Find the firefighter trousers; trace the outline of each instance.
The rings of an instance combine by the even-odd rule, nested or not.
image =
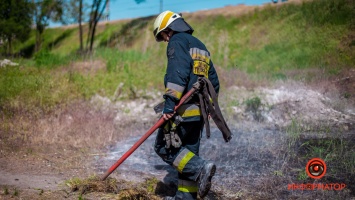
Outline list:
[[[202,128],[203,128],[203,121],[194,121],[192,122],[182,122],[177,128],[177,132],[182,142],[182,144],[180,148],[171,147],[167,150],[165,147],[164,135],[163,128],[159,128],[154,147],[157,154],[167,163],[175,168],[178,172],[178,189],[175,196],[175,199],[197,199],[197,195],[198,189],[197,180],[200,173],[206,161],[199,157],[199,151]]]

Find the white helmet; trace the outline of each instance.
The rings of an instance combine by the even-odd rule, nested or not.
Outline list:
[[[155,37],[157,42],[163,41],[163,39],[159,33],[168,27],[171,23],[175,21],[176,19],[181,18],[181,15],[178,14],[168,10],[163,12],[156,18],[156,19],[154,23],[154,29],[153,33]]]

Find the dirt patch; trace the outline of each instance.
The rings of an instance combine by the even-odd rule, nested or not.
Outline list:
[[[40,188],[50,190],[59,190],[58,185],[62,182],[61,178],[57,176],[43,175],[38,175],[18,174],[14,174],[6,172],[1,171],[1,174],[0,181],[2,184],[11,185],[15,185],[19,187],[20,188],[25,189],[33,187],[34,188]]]
[[[235,6],[226,6],[222,8],[219,8],[211,10],[205,10],[199,11],[192,13],[187,13],[185,14],[192,17],[201,18],[208,16],[214,15],[233,16],[239,16],[244,15],[253,11],[257,8],[261,7],[263,6],[249,6],[242,4]],[[185,15],[183,12],[183,16]]]

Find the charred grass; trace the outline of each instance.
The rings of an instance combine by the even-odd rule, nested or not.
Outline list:
[[[288,154],[287,161],[288,163],[282,172],[287,175],[290,180],[289,184],[294,183],[298,184],[317,183],[327,184],[336,183],[346,183],[346,188],[342,191],[301,191],[303,192],[291,191],[290,193],[291,197],[300,193],[308,198],[319,196],[326,198],[346,199],[354,196],[355,194],[354,182],[355,166],[355,154],[353,150],[355,147],[355,141],[354,134],[341,129],[327,126],[326,125],[313,127],[311,126],[306,127],[297,121],[294,121],[290,126],[286,128],[287,137],[286,141]],[[305,171],[305,167],[308,161],[313,158],[320,158],[324,160],[327,167],[326,175],[320,180],[313,179],[308,176]]]
[[[331,136],[324,137],[324,132],[320,131],[316,134],[314,129],[313,134],[299,126],[296,129],[294,124],[293,127],[288,127],[288,132],[284,142],[274,153],[285,157],[279,158],[284,160],[278,170],[267,176],[259,176],[255,179],[239,180],[238,183],[242,185],[241,190],[234,192],[232,199],[352,199],[355,195],[354,181],[355,159],[355,155],[353,151],[355,147],[355,142],[354,137],[347,138],[335,133],[331,133]],[[324,160],[327,166],[327,171],[325,176],[319,180],[310,178],[306,173],[305,168],[308,161],[313,158],[320,158]],[[335,184],[333,183],[346,184],[346,187],[342,191],[330,190],[316,190],[299,189],[294,190],[287,188],[292,184]],[[225,191],[223,195],[228,195]],[[293,131],[299,131],[297,134]]]

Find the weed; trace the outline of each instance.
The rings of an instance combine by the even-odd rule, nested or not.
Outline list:
[[[35,189],[39,191],[39,195],[42,195],[44,192],[44,190],[39,188],[37,189]]]
[[[5,185],[4,190],[4,195],[8,195],[9,194],[9,190]]]
[[[285,74],[281,73],[275,73],[271,76],[275,79],[278,80],[286,80],[287,78],[287,76]]]
[[[304,181],[308,179],[308,176],[305,170],[301,169],[303,170],[300,170],[297,176],[297,180]]]
[[[228,103],[227,107],[238,106],[240,106],[240,104],[239,100],[233,99],[229,102]]]
[[[253,116],[255,120],[260,121],[262,118],[260,110],[260,106],[262,105],[261,103],[261,99],[258,97],[254,97],[250,99],[248,99],[244,102],[246,105],[246,111],[249,111],[253,113]]]
[[[300,135],[303,131],[304,130],[299,121],[296,120],[298,119],[292,119],[291,123],[290,125],[286,127],[286,132],[288,139],[288,145],[289,149],[293,148],[298,141],[299,141]]]
[[[95,191],[98,192],[109,192],[113,193],[118,191],[118,183],[116,179],[110,178],[106,179],[105,181],[101,181],[99,177],[98,177],[94,175],[87,178],[88,179],[73,178],[64,182],[73,191],[79,191],[81,195],[82,194]]]
[[[261,105],[261,99],[258,97],[254,97],[250,99],[247,99],[245,102],[247,111],[249,111],[256,112],[259,108]]]
[[[154,193],[157,186],[157,184],[159,181],[154,177],[155,178],[145,179],[147,180],[143,183],[143,187],[146,188],[147,192],[150,193]]]
[[[355,145],[351,140],[347,141],[340,139],[335,138],[333,139],[327,139],[309,140],[307,145],[302,146],[302,149],[305,153],[308,158],[317,157],[322,158],[330,165],[334,165],[333,168],[338,173],[342,173],[342,171],[355,172],[355,166],[354,168],[355,160],[355,154],[348,150],[353,148]]]
[[[13,196],[17,197],[18,195],[19,197],[19,192],[17,188],[15,188],[13,194]]]
[[[347,140],[340,138],[323,138],[321,139],[309,139],[305,141],[302,145],[298,146],[294,143],[293,149],[297,149],[294,154],[291,155],[291,158],[295,158],[299,163],[299,167],[300,169],[296,175],[298,180],[305,181],[308,177],[304,169],[305,164],[309,161],[309,159],[317,157],[322,159],[326,162],[327,170],[325,177],[323,178],[325,181],[342,182],[346,184],[349,188],[351,190],[355,189],[353,186],[354,182],[355,164],[355,153],[352,151],[355,147],[355,142],[353,139]]]
[[[274,171],[273,174],[273,175],[283,177],[284,175],[282,171],[276,170],[278,171]]]
[[[347,92],[344,93],[344,98],[349,99],[351,96],[351,94]]]

